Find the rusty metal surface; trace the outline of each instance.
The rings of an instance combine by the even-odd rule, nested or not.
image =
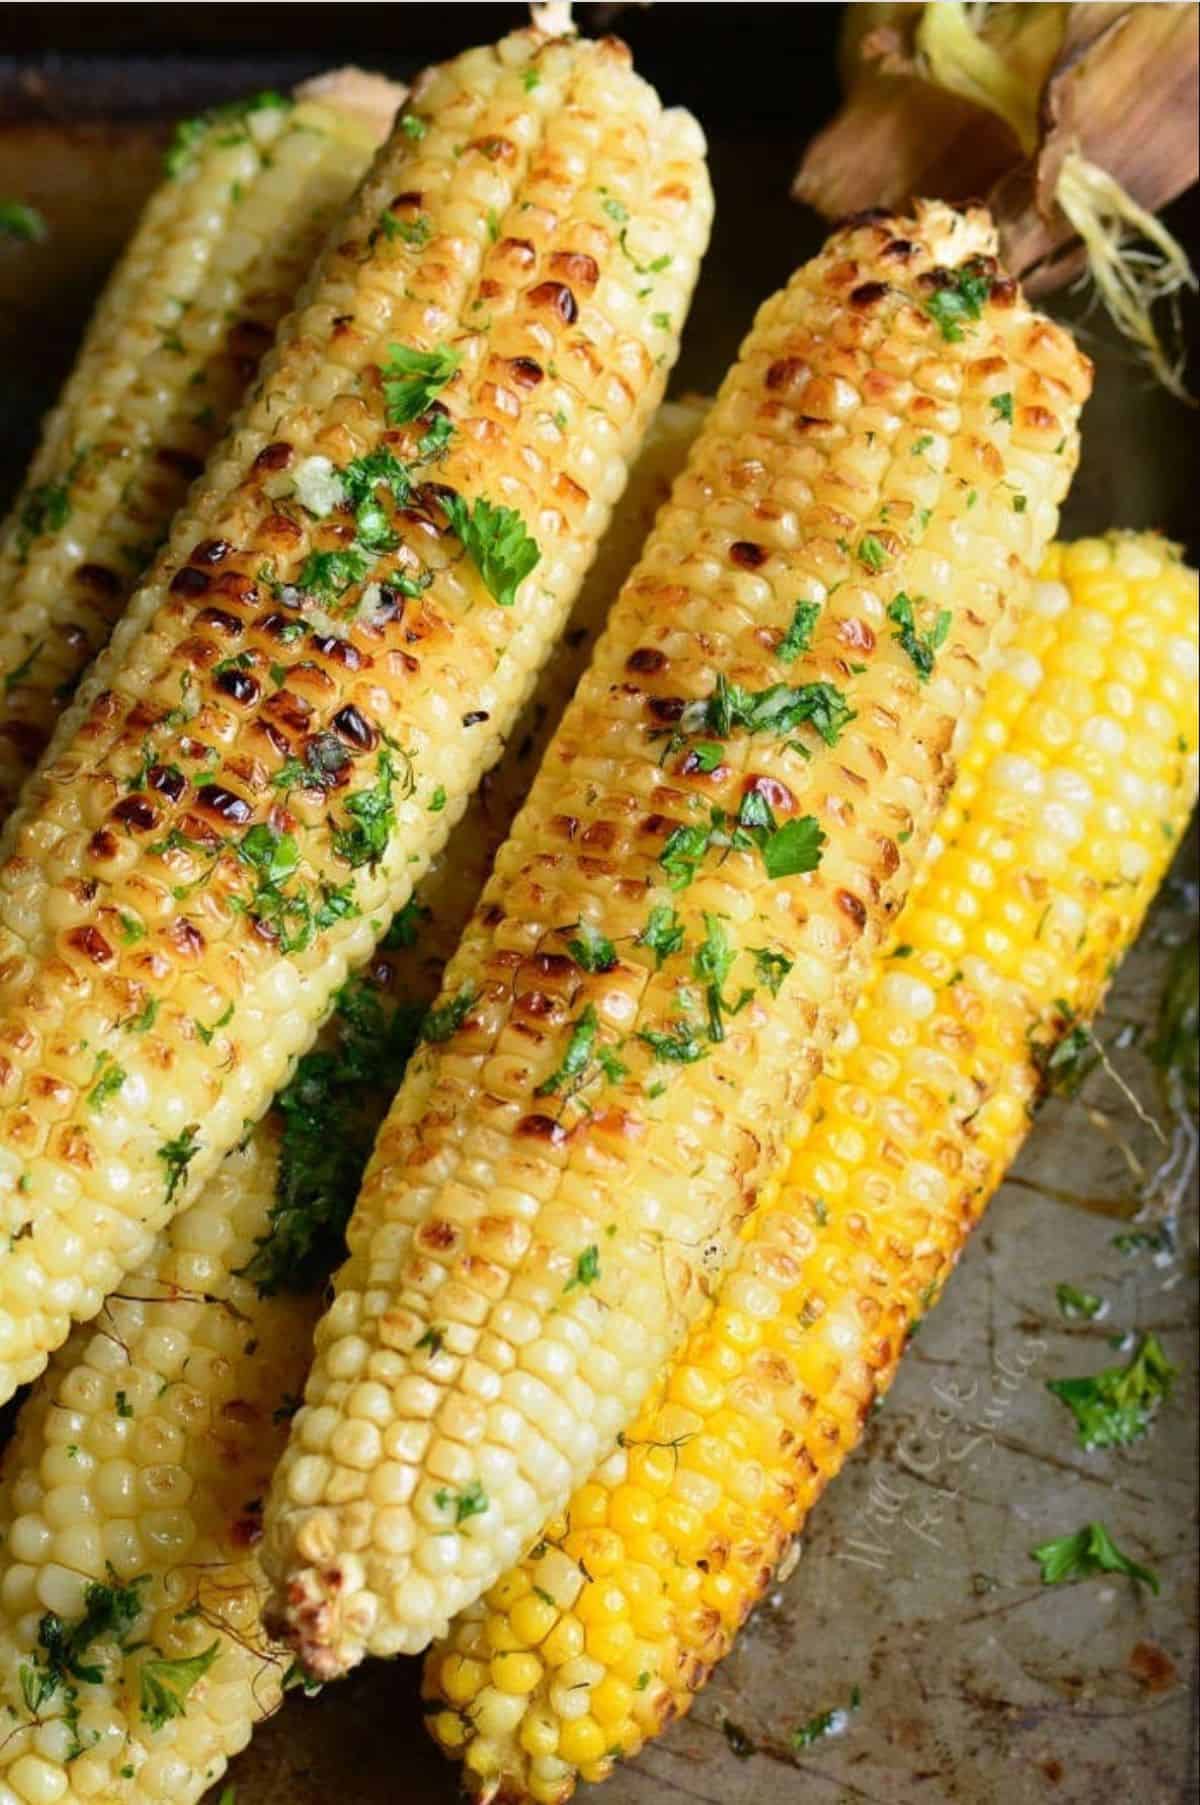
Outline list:
[[[1160,1157],[1153,1134],[1102,1070],[1092,1075],[1080,1101],[1051,1103],[857,1453],[812,1519],[797,1572],[764,1606],[690,1717],[606,1786],[608,1805],[924,1805],[942,1800],[964,1805],[1178,1805],[1195,1798],[1196,1490],[1195,1184],[1184,1203],[1177,1256],[1165,1264],[1114,1249],[1111,1236],[1140,1199],[1123,1144],[1150,1170]],[[0,112],[0,193],[34,201],[52,226],[46,245],[0,247],[0,494],[16,482],[40,412],[52,399],[98,285],[155,174],[163,133],[148,103],[121,124],[86,119],[24,85],[24,104]],[[230,1772],[242,1805],[449,1805],[456,1782],[421,1733],[414,1662],[374,1667],[266,1724]],[[819,229],[785,201],[801,128],[727,126],[712,133],[719,227],[685,347],[679,386],[712,387],[759,300],[817,240]],[[1188,532],[1194,420],[1146,383],[1125,352],[1086,326],[1101,374],[1086,425],[1085,460],[1065,524],[1074,533],[1118,523]],[[1083,1454],[1045,1381],[1111,1364],[1110,1333],[1156,1329],[1183,1378],[1147,1440],[1127,1450]],[[1116,1579],[1043,1590],[1027,1550],[1095,1518],[1105,1522],[1124,1549],[1163,1577],[1158,1599]],[[1104,1032],[1153,1017],[1169,940],[1194,929],[1195,887],[1185,899],[1177,883],[1122,972]],[[844,1733],[793,1755],[789,1733],[823,1711],[848,1705],[856,1686],[862,1698]],[[1103,1322],[1065,1325],[1055,1308],[1054,1285],[1062,1279],[1110,1300]],[[1135,1046],[1113,1055],[1139,1097],[1163,1115],[1152,1072]],[[1178,868],[1195,875],[1195,834]],[[199,99],[213,97],[211,63]],[[238,91],[228,72],[218,91]]]

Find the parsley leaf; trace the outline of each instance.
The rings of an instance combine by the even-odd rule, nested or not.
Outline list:
[[[1107,1368],[1090,1377],[1047,1381],[1047,1389],[1069,1407],[1075,1417],[1079,1445],[1085,1449],[1127,1445],[1145,1436],[1158,1407],[1168,1396],[1177,1371],[1169,1362],[1156,1335],[1147,1334],[1126,1367]]]
[[[513,606],[519,586],[540,561],[541,554],[537,543],[527,532],[521,515],[511,508],[493,505],[483,497],[477,498],[470,509],[461,495],[449,494],[442,499],[450,524],[479,573],[486,589],[501,606]]]
[[[344,809],[352,818],[352,826],[334,830],[333,841],[335,854],[356,869],[366,865],[376,867],[385,852],[396,824],[393,790],[397,772],[390,750],[385,746],[378,755],[376,783],[368,788],[354,792],[345,799]]]
[[[656,969],[660,969],[668,957],[679,951],[684,943],[684,930],[676,911],[669,906],[657,905],[650,910],[646,924],[636,938],[636,944],[645,946],[655,955]]]
[[[398,345],[390,345],[390,359],[382,371],[387,417],[390,425],[404,425],[417,419],[426,412],[435,396],[451,381],[461,363],[461,355],[443,343],[427,353]]]
[[[460,1525],[474,1516],[486,1513],[490,1509],[489,1501],[479,1480],[474,1480],[458,1494],[443,1488],[434,1494],[434,1503],[438,1509],[453,1509],[455,1526]]]
[[[186,1126],[179,1135],[163,1144],[156,1152],[165,1169],[167,1185],[165,1199],[167,1206],[172,1203],[180,1186],[185,1180],[188,1168],[200,1149],[199,1134],[199,1125],[194,1123]]]
[[[990,398],[990,406],[999,420],[1003,420],[1011,424],[1014,418],[1014,399],[1011,392],[1006,392]]]
[[[405,112],[398,122],[399,126],[409,138],[415,142],[423,139],[429,129],[426,121],[416,114]]]
[[[467,985],[462,987],[456,996],[444,1004],[431,1008],[422,1019],[419,1036],[422,1041],[432,1043],[443,1043],[449,1040],[464,1023],[477,996],[473,986]]]
[[[588,921],[582,917],[577,926],[576,936],[567,942],[567,949],[575,963],[584,971],[593,974],[608,972],[617,964],[617,955],[614,943]]]
[[[961,342],[964,336],[963,322],[981,319],[983,306],[990,296],[990,283],[977,264],[968,263],[953,273],[956,280],[932,294],[925,304],[926,311],[938,326],[943,340],[950,343]]]
[[[892,636],[910,659],[922,681],[927,681],[934,669],[937,653],[947,638],[953,617],[949,610],[939,610],[932,628],[924,632],[918,629],[915,622],[913,601],[906,593],[900,592],[888,607],[887,616],[899,630]]]
[[[809,600],[801,600],[796,603],[791,623],[776,649],[775,655],[779,662],[789,664],[810,648],[813,633],[821,612],[820,605]]]
[[[781,683],[753,692],[718,675],[712,694],[702,702],[689,704],[680,719],[680,729],[686,733],[706,729],[723,741],[736,729],[785,737],[804,723],[811,724],[828,745],[835,745],[843,729],[856,717],[835,685],[825,682],[809,683],[793,688]]]
[[[672,889],[678,891],[687,887],[695,878],[711,842],[711,829],[693,824],[682,824],[673,830],[665,842],[658,861],[668,875]]]
[[[92,1087],[87,1098],[89,1107],[98,1113],[102,1111],[107,1101],[119,1092],[125,1083],[126,1073],[108,1052],[101,1052],[98,1057],[93,1075]]]
[[[352,586],[365,580],[371,569],[371,561],[364,551],[354,547],[342,551],[309,553],[297,576],[296,587],[320,601],[333,601],[339,599]]]
[[[719,1041],[724,1039],[723,1014],[725,1007],[722,994],[726,978],[737,956],[737,950],[731,946],[722,918],[713,913],[705,912],[703,917],[705,928],[705,939],[693,954],[692,974],[705,983],[710,1039]]]
[[[0,236],[28,242],[41,242],[47,237],[47,227],[44,217],[33,207],[14,199],[0,201]]]
[[[689,1064],[697,1062],[707,1056],[707,1050],[700,1040],[694,1025],[683,1020],[671,1024],[670,1031],[666,1033],[650,1030],[639,1031],[636,1038],[649,1047],[656,1060],[664,1063]]]
[[[215,1639],[209,1647],[192,1657],[171,1659],[160,1656],[143,1662],[139,1670],[140,1706],[142,1715],[152,1731],[158,1731],[169,1719],[185,1715],[188,1695],[217,1659],[221,1648],[220,1639]]]
[[[600,1276],[599,1247],[595,1244],[591,1244],[583,1250],[576,1262],[573,1275],[563,1287],[564,1294],[580,1287],[586,1288],[593,1284]]]
[[[1097,1295],[1077,1289],[1066,1283],[1059,1283],[1056,1287],[1056,1297],[1060,1313],[1066,1317],[1081,1317],[1087,1320],[1093,1320],[1104,1308],[1103,1300]]]
[[[1053,1585],[1099,1573],[1120,1573],[1148,1586],[1156,1596],[1160,1590],[1159,1580],[1153,1572],[1132,1561],[1117,1548],[1108,1532],[1101,1524],[1092,1522],[1074,1534],[1048,1541],[1031,1550],[1031,1557],[1040,1564],[1042,1584]]]
[[[876,535],[868,534],[863,537],[858,547],[857,556],[867,569],[876,574],[882,570],[887,560],[886,548]]]
[[[410,1005],[390,1006],[367,980],[353,979],[337,993],[334,1016],[335,1042],[302,1054],[292,1077],[275,1100],[281,1127],[279,1167],[267,1225],[245,1270],[263,1295],[308,1290],[322,1281],[343,1250],[344,1229],[370,1150],[378,1117],[378,1101],[397,1090],[416,1040],[420,1010]]]
[[[778,995],[781,985],[793,966],[793,962],[780,952],[765,948],[749,948],[755,959],[755,971],[759,981],[765,984],[772,996]]]
[[[582,1077],[591,1058],[598,1029],[598,1020],[594,1005],[588,1004],[572,1027],[566,1050],[559,1066],[550,1076],[537,1086],[534,1095],[539,1096],[556,1094],[573,1080]]]

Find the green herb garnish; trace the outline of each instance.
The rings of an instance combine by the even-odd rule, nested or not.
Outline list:
[[[1156,1335],[1146,1334],[1126,1367],[1105,1369],[1090,1377],[1047,1381],[1047,1389],[1071,1409],[1076,1422],[1079,1445],[1086,1449],[1127,1445],[1145,1436],[1161,1403],[1168,1398],[1177,1370],[1170,1364]]]
[[[1152,1571],[1132,1561],[1117,1548],[1108,1532],[1101,1524],[1092,1522],[1074,1534],[1048,1541],[1031,1550],[1031,1557],[1040,1564],[1042,1584],[1054,1585],[1100,1573],[1116,1573],[1126,1575],[1137,1583],[1146,1584],[1156,1596],[1160,1590],[1160,1582]]]
[[[493,505],[480,496],[470,508],[461,495],[451,494],[442,499],[450,524],[479,573],[487,592],[503,607],[513,606],[519,586],[540,561],[540,548],[528,533],[521,515],[511,508]]]

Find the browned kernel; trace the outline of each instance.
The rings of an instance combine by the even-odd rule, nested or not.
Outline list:
[[[527,299],[531,306],[547,308],[557,313],[566,324],[573,324],[578,316],[578,308],[572,291],[565,284],[555,281],[545,281],[529,291]]]
[[[667,655],[657,648],[641,647],[632,652],[626,661],[626,669],[633,673],[648,674],[662,670],[669,662]]]
[[[197,795],[195,803],[230,824],[243,825],[249,822],[253,815],[253,807],[247,800],[224,787],[216,784],[202,786]]]
[[[769,555],[765,548],[753,542],[745,541],[736,541],[730,545],[730,556],[733,562],[743,569],[752,570],[760,568]]]
[[[277,470],[286,469],[290,464],[294,454],[292,445],[287,442],[279,441],[266,446],[257,456],[254,461],[254,469]]]
[[[362,750],[369,750],[375,745],[377,736],[375,731],[353,705],[346,705],[333,718],[332,725],[335,731],[346,741]]]
[[[120,593],[122,586],[120,578],[109,568],[97,563],[86,563],[78,566],[75,575],[77,580],[98,593],[112,596]]]
[[[206,592],[210,585],[210,578],[206,573],[191,566],[183,566],[174,576],[170,585],[170,592],[184,596],[193,597]]]
[[[190,562],[197,564],[218,564],[226,558],[232,549],[230,542],[220,538],[210,538],[197,544],[191,553]]]
[[[508,359],[508,368],[513,381],[522,388],[533,388],[543,381],[544,373],[540,365],[533,359],[521,356]]]

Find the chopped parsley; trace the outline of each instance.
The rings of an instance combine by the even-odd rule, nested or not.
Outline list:
[[[707,853],[712,839],[712,830],[703,826],[682,824],[671,831],[659,856],[659,863],[667,874],[673,890],[683,890],[694,880]]]
[[[738,727],[750,732],[784,737],[806,723],[812,725],[827,745],[834,746],[843,730],[855,716],[839,689],[826,682],[813,682],[793,688],[780,683],[753,692],[718,675],[712,694],[702,702],[689,704],[680,719],[680,730],[686,733],[707,730],[723,741]]]
[[[192,1657],[171,1659],[159,1656],[143,1662],[139,1670],[140,1706],[142,1715],[152,1731],[158,1731],[168,1720],[185,1715],[188,1695],[217,1659],[221,1648],[220,1639],[215,1639],[209,1647]]]
[[[900,592],[888,607],[887,617],[899,629],[892,636],[910,659],[921,681],[927,681],[934,669],[937,652],[946,641],[952,621],[950,610],[939,610],[932,627],[926,631],[920,630],[916,624],[913,601],[905,592]]]
[[[1099,1054],[1087,1024],[1079,1020],[1069,1002],[1060,997],[1054,1000],[1054,1010],[1065,1026],[1051,1043],[1030,1040],[1031,1056],[1039,1075],[1044,1096],[1053,1093],[1073,1095],[1098,1061]]]
[[[541,76],[539,71],[531,65],[522,74],[522,84],[526,92],[532,92],[541,85]]]
[[[51,1611],[39,1618],[37,1651],[30,1663],[22,1663],[18,1673],[23,1702],[33,1718],[62,1689],[64,1701],[63,1717],[72,1735],[74,1745],[68,1759],[82,1752],[78,1736],[79,1706],[77,1682],[96,1686],[104,1682],[104,1667],[88,1657],[96,1643],[114,1642],[122,1650],[143,1607],[139,1590],[148,1582],[145,1575],[122,1584],[110,1565],[107,1583],[89,1582],[84,1593],[84,1615],[70,1623]]]
[[[816,1715],[802,1725],[792,1731],[789,1738],[792,1749],[797,1752],[809,1747],[828,1736],[840,1734],[846,1728],[850,1713],[858,1709],[861,1699],[860,1688],[856,1686],[852,1689],[849,1706],[845,1708],[827,1710]]]
[[[581,918],[577,924],[575,936],[567,941],[567,949],[575,963],[583,970],[591,974],[601,974],[610,971],[617,964],[617,954],[613,942],[585,919]]]
[[[984,306],[990,295],[990,284],[978,265],[972,261],[954,272],[954,282],[936,291],[925,303],[925,310],[938,326],[943,340],[950,343],[962,342],[964,335],[964,322],[980,320]]]
[[[1079,1317],[1090,1320],[1094,1319],[1104,1308],[1104,1301],[1095,1294],[1080,1290],[1067,1283],[1059,1283],[1056,1287],[1056,1298],[1060,1312],[1065,1317]]]
[[[607,189],[602,188],[598,191],[602,197],[601,205],[604,212],[613,222],[619,225],[626,225],[629,220],[629,212],[622,203],[608,193]]]
[[[752,791],[743,797],[737,818],[739,826],[759,846],[768,877],[774,880],[814,871],[820,864],[826,836],[814,816],[799,817],[778,827],[769,805],[759,793]]]
[[[670,266],[673,257],[668,253],[664,253],[644,264],[639,262],[634,253],[630,250],[627,240],[627,227],[622,226],[618,239],[619,247],[636,272],[641,275],[656,275]]]
[[[519,586],[540,561],[541,554],[537,543],[527,532],[521,515],[511,508],[494,505],[480,496],[470,508],[461,495],[448,493],[443,502],[450,524],[478,572],[488,593],[503,607],[513,606]]]
[[[877,574],[883,569],[887,559],[887,551],[882,542],[875,535],[869,534],[863,537],[858,546],[857,555],[860,562],[870,571]]]
[[[434,1502],[437,1508],[443,1510],[453,1509],[455,1526],[460,1525],[474,1516],[486,1513],[491,1506],[480,1482],[475,1480],[457,1494],[444,1488],[435,1493]]]
[[[1146,1334],[1127,1366],[1104,1369],[1091,1377],[1047,1381],[1047,1389],[1072,1411],[1076,1423],[1079,1445],[1085,1449],[1127,1445],[1144,1437],[1160,1404],[1168,1398],[1177,1370],[1170,1364],[1155,1334]]]
[[[332,841],[335,854],[356,869],[365,866],[376,867],[385,852],[396,824],[393,786],[397,778],[395,763],[388,748],[384,747],[378,755],[376,783],[368,788],[354,792],[345,799],[344,807],[353,825],[335,830]]]
[[[388,423],[394,426],[408,424],[426,412],[434,398],[453,378],[461,363],[461,355],[443,342],[432,351],[424,352],[399,345],[390,346],[390,360],[383,368],[383,383]]]
[[[1126,1231],[1112,1237],[1111,1245],[1123,1254],[1132,1254],[1145,1251],[1157,1254],[1169,1254],[1174,1252],[1174,1238],[1169,1224],[1165,1222],[1155,1229]]]
[[[448,1041],[463,1025],[476,999],[476,992],[472,986],[464,985],[456,996],[444,1004],[431,1008],[425,1015],[421,1023],[419,1037],[423,1042],[439,1044]]]
[[[190,1164],[200,1150],[199,1125],[194,1123],[188,1125],[175,1137],[157,1149],[157,1157],[163,1164],[166,1176],[166,1188],[165,1203],[169,1206],[173,1201],[180,1186],[184,1183]]]
[[[765,985],[773,996],[778,995],[781,985],[793,966],[793,962],[781,953],[767,948],[749,948],[755,959],[755,969],[758,980]]]
[[[439,813],[446,809],[447,795],[444,787],[438,784],[433,793],[428,808],[428,812]]]
[[[87,1100],[90,1108],[98,1113],[102,1111],[106,1103],[122,1089],[126,1079],[126,1073],[107,1051],[99,1053],[93,1075],[92,1085]]]
[[[396,913],[381,944],[381,950],[394,950],[413,946],[417,939],[420,923],[430,918],[430,911],[413,896]]]
[[[563,1287],[565,1293],[578,1288],[587,1288],[597,1281],[600,1275],[599,1245],[591,1244],[583,1250],[576,1261],[572,1276]]]
[[[422,214],[411,220],[398,219],[389,209],[380,214],[379,224],[389,242],[398,238],[412,248],[423,248],[432,236],[432,225],[428,216]]]
[[[777,648],[775,655],[779,662],[789,664],[810,649],[813,633],[821,612],[820,604],[806,600],[799,600],[795,605],[792,621]]]
[[[325,793],[336,787],[341,773],[350,762],[350,755],[338,736],[329,730],[315,735],[306,745],[303,758],[289,757],[272,780],[273,787],[287,792],[294,788],[303,788]]]
[[[700,1039],[696,1028],[691,1022],[677,1021],[671,1025],[669,1032],[646,1030],[639,1031],[636,1037],[650,1049],[656,1061],[661,1063],[684,1064],[695,1063],[707,1057],[707,1049]]]
[[[33,540],[42,535],[59,531],[69,520],[71,512],[69,486],[75,465],[64,481],[40,483],[30,491],[20,509],[16,539],[18,554],[22,560],[26,557]]]
[[[1011,424],[1014,418],[1014,399],[1011,392],[1006,392],[990,398],[990,406],[998,419]]]
[[[126,1032],[146,1032],[154,1025],[159,1009],[159,1000],[150,996],[139,1013],[126,1019],[121,1025]]]
[[[429,128],[427,122],[419,116],[406,111],[399,120],[400,129],[411,139],[416,142],[424,138]]]
[[[550,1076],[537,1086],[534,1094],[538,1096],[554,1094],[583,1076],[590,1061],[598,1029],[598,1020],[594,1006],[588,1003],[572,1027],[566,1050],[559,1066]]]
[[[365,580],[370,573],[372,561],[365,551],[352,547],[343,551],[309,553],[296,578],[298,588],[320,601],[335,601],[341,598],[349,588]]]
[[[684,929],[676,911],[669,906],[657,905],[650,910],[645,926],[636,938],[636,944],[646,946],[654,955],[657,969],[661,969],[666,959],[679,951],[684,943]]]
[[[723,994],[724,984],[737,957],[737,949],[731,945],[721,917],[711,912],[704,912],[705,938],[693,954],[692,974],[704,983],[710,1041],[718,1042],[724,1039],[724,1015],[735,1013],[751,999],[753,991],[745,991],[734,1005],[725,1002]]]
[[[337,993],[333,1023],[337,1035],[332,1046],[314,1048],[302,1056],[291,1079],[277,1097],[275,1107],[281,1126],[280,1159],[266,1233],[260,1238],[246,1270],[263,1295],[308,1290],[323,1280],[343,1250],[344,1230],[372,1144],[380,1101],[396,1091],[416,1041],[419,1011],[411,1006],[390,1007],[367,981],[354,978]]]
[[[270,109],[289,110],[293,102],[274,90],[265,90],[245,101],[227,103],[213,108],[202,114],[177,123],[164,158],[165,173],[171,178],[177,178],[190,164],[199,144],[210,129],[216,125],[237,126],[251,113]],[[239,131],[228,135],[221,142],[236,143],[241,141],[243,134]]]
[[[1103,1525],[1093,1522],[1073,1534],[1046,1542],[1031,1550],[1031,1558],[1040,1563],[1042,1584],[1054,1585],[1100,1573],[1117,1573],[1130,1577],[1135,1583],[1146,1584],[1156,1596],[1160,1590],[1160,1582],[1152,1571],[1132,1561],[1119,1550]]]

